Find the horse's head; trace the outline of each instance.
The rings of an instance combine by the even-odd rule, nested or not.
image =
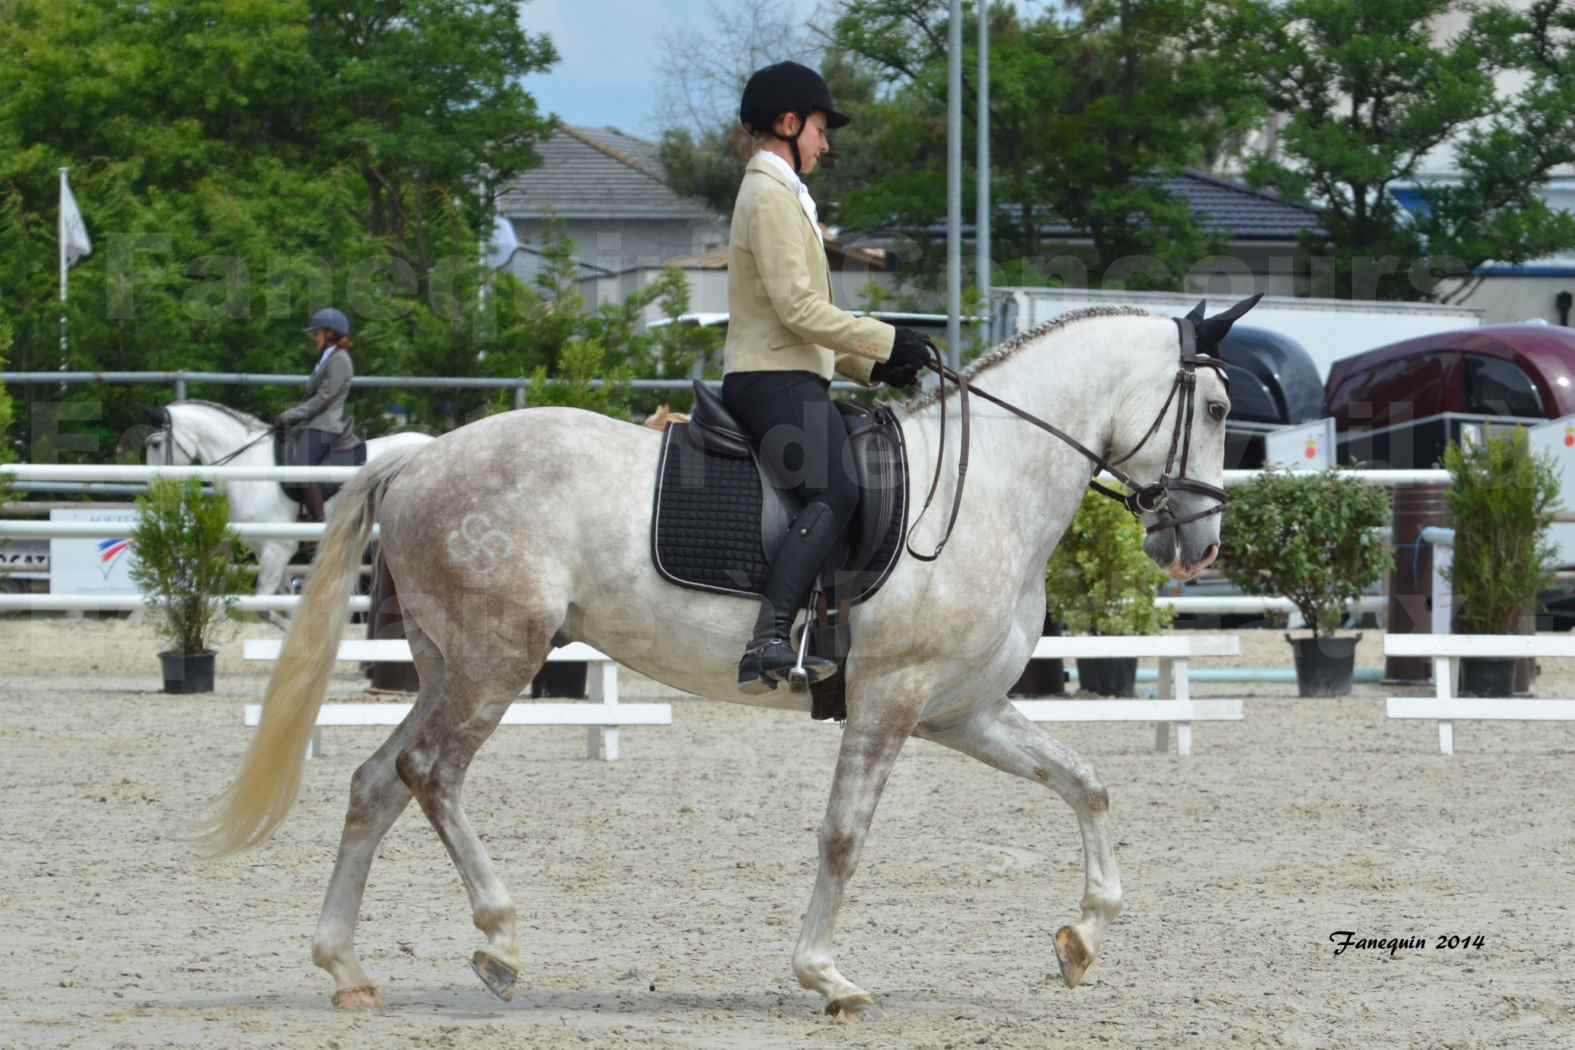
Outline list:
[[[151,429],[144,441],[145,463],[150,466],[173,465],[180,466],[194,463],[193,455],[176,437],[173,417],[167,408],[155,409],[145,409],[145,414]]]
[[[1132,406],[1129,417],[1117,421],[1111,447],[1126,472],[1142,487],[1131,504],[1148,529],[1144,552],[1176,580],[1194,579],[1219,555],[1220,521],[1224,503],[1223,481],[1226,420],[1230,409],[1229,388],[1217,348],[1234,323],[1261,298],[1255,295],[1220,314],[1205,319],[1203,302],[1179,322],[1179,355],[1176,330],[1169,332],[1164,352],[1144,356],[1153,364],[1132,375],[1135,393],[1125,404]]]

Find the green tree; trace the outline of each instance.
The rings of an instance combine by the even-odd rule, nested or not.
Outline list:
[[[1249,170],[1252,180],[1325,209],[1324,232],[1306,237],[1305,247],[1316,256],[1314,294],[1359,298],[1414,299],[1433,294],[1444,276],[1463,276],[1486,261],[1520,262],[1575,245],[1575,217],[1549,210],[1534,194],[1554,167],[1575,161],[1575,62],[1571,52],[1575,13],[1557,0],[1538,0],[1520,14],[1498,4],[1479,7],[1459,0],[1253,0],[1246,24],[1257,31],[1240,56],[1266,100],[1286,120],[1279,134],[1280,155],[1259,158]],[[1425,157],[1455,147],[1460,181],[1430,183],[1420,175]],[[1433,38],[1441,19],[1471,15],[1465,29],[1440,42]],[[1422,200],[1416,217],[1403,207],[1394,190],[1417,185]],[[1526,84],[1505,98],[1496,90],[1496,76],[1519,72]]]
[[[40,371],[58,367],[55,221],[58,167],[67,166],[96,249],[70,273],[70,368],[93,370],[306,371],[313,357],[299,330],[308,311],[331,302],[347,310],[355,326],[357,367],[364,373],[412,372],[435,341],[450,350],[459,374],[474,374],[499,329],[492,298],[483,302],[478,230],[490,229],[495,186],[533,162],[532,146],[549,128],[518,82],[556,59],[549,40],[523,30],[518,0],[215,0],[14,0],[0,8],[0,29],[9,43],[0,59],[0,298],[16,322],[15,367]],[[69,399],[98,401],[99,458],[167,392],[148,388],[72,388]],[[193,391],[267,416],[289,402],[288,389],[230,388]],[[362,407],[358,417],[375,433],[380,413]]]
[[[1164,192],[1158,178],[1218,158],[1261,111],[1228,54],[1242,30],[1236,0],[1090,0],[1074,12],[1051,10],[1027,20],[1005,5],[991,8],[991,140],[996,239],[1001,255],[1033,263],[1042,255],[1041,227],[1056,221],[1092,242],[1082,258],[1094,282],[1121,259],[1154,260],[1123,276],[1132,287],[1177,286],[1188,265],[1216,249],[1187,207]],[[861,135],[868,135],[869,169],[850,176],[834,215],[845,224],[864,229],[890,224],[910,230],[936,226],[945,215],[946,4],[937,0],[848,0],[836,22],[835,44],[884,86],[869,105],[855,110]],[[971,133],[976,109],[976,13],[965,15],[964,116]],[[965,197],[972,197],[973,176],[965,177]],[[975,156],[973,143],[964,142],[964,158]],[[940,241],[920,245],[932,257]]]

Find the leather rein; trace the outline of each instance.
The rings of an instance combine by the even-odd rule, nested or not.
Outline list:
[[[1229,388],[1223,360],[1196,352],[1196,326],[1190,318],[1175,318],[1181,340],[1179,366],[1166,400],[1144,437],[1124,456],[1113,461],[1100,456],[1057,427],[971,384],[962,374],[947,367],[937,347],[928,341],[931,358],[927,366],[941,377],[940,404],[941,425],[937,464],[925,502],[904,543],[910,555],[924,562],[936,561],[950,537],[960,511],[970,452],[970,394],[985,399],[1058,438],[1093,463],[1092,489],[1121,503],[1135,517],[1162,512],[1164,519],[1146,527],[1148,533],[1175,528],[1222,512],[1229,495],[1222,489],[1187,477],[1196,391],[1196,368],[1213,368]],[[944,461],[946,425],[946,382],[955,383],[959,395],[962,447],[959,460],[957,486],[945,533],[930,554],[922,554],[911,547],[911,536],[934,499]],[[1174,403],[1177,407],[1165,469],[1159,480],[1145,487],[1118,467],[1134,457],[1157,432]],[[1178,519],[1170,509],[1170,494],[1183,491],[1204,495],[1217,501],[1211,508]],[[1131,491],[1123,494],[1096,480],[1103,470]]]

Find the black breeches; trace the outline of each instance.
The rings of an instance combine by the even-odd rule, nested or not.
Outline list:
[[[838,536],[851,520],[860,496],[853,470],[846,425],[829,395],[829,383],[811,372],[733,372],[724,378],[722,395],[725,406],[746,429],[768,473],[776,479],[777,487],[795,494],[807,504],[817,501],[824,503],[832,513]]]
[[[297,434],[293,442],[295,455],[299,460],[293,465],[308,466],[315,466],[323,463],[328,457],[337,438],[334,434],[309,428],[302,428]]]

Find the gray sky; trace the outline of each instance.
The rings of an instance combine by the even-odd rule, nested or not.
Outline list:
[[[615,126],[628,133],[654,138],[660,129],[658,117],[661,89],[659,70],[664,54],[664,42],[674,34],[712,32],[716,22],[712,11],[718,6],[731,7],[728,0],[530,0],[523,9],[522,24],[532,33],[547,33],[560,53],[560,61],[548,74],[526,77],[524,84],[544,111],[557,113],[569,124],[584,126]],[[806,19],[818,6],[817,0],[773,0],[772,11],[799,11]],[[1018,8],[1035,13],[1055,4],[1048,0],[1016,0]]]

